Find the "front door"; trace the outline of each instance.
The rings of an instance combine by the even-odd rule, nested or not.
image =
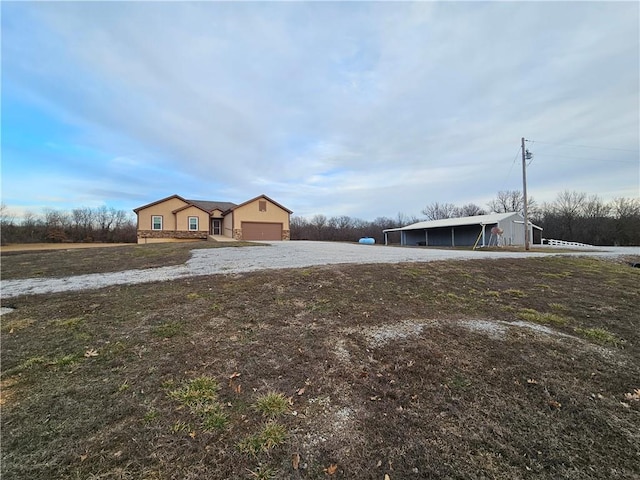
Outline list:
[[[215,235],[221,235],[221,220],[214,220],[216,219],[212,220],[212,234]]]

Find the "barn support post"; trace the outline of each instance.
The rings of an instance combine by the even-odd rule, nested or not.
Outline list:
[[[452,227],[451,230],[451,246],[454,247],[455,247],[455,240],[454,227]]]
[[[428,235],[428,231],[429,230],[425,229],[425,246],[429,246]]]
[[[485,229],[486,225],[484,224],[482,224],[482,246],[485,247]]]

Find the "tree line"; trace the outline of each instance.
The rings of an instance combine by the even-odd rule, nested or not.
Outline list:
[[[83,207],[74,209],[69,212],[52,209],[46,209],[39,215],[28,211],[20,218],[11,215],[7,207],[3,204],[0,208],[0,240],[3,245],[10,243],[71,242],[118,242],[133,243],[137,242],[136,223],[128,211],[103,206],[95,208]]]
[[[572,191],[564,191],[559,193],[554,201],[538,204],[531,196],[526,203],[530,221],[543,228],[543,237],[547,238],[598,245],[640,245],[640,200],[636,198],[619,198],[606,202],[596,195]],[[396,218],[379,217],[372,221],[367,221],[346,216],[327,217],[323,215],[316,215],[308,219],[295,216],[291,218],[291,240],[356,241],[362,237],[372,237],[379,243],[384,242],[383,229],[397,228],[421,221],[480,215],[491,213],[524,212],[524,198],[521,192],[516,190],[500,191],[485,207],[471,203],[459,206],[449,203],[434,202],[426,206],[421,212],[425,217],[414,217],[399,213]],[[399,234],[389,234],[389,241],[395,243],[399,242]]]
[[[619,198],[606,202],[596,195],[572,191],[563,191],[551,202],[539,204],[531,197],[527,202],[530,221],[543,228],[543,237],[595,245],[640,245],[640,200],[636,198]],[[39,215],[28,212],[20,218],[11,215],[4,204],[0,208],[0,240],[3,245],[9,243],[65,242],[137,242],[136,221],[129,212],[104,206],[95,208],[81,207],[68,212],[47,208]],[[363,237],[372,237],[378,243],[384,242],[383,230],[401,227],[421,221],[479,215],[490,213],[522,212],[524,207],[523,196],[520,191],[501,191],[484,207],[471,203],[459,206],[449,203],[433,202],[422,209],[423,217],[409,216],[400,212],[395,218],[379,217],[371,221],[345,216],[329,217],[319,214],[309,218],[293,216],[290,222],[291,240],[355,241]],[[389,235],[389,242],[399,243],[399,234],[393,233]]]

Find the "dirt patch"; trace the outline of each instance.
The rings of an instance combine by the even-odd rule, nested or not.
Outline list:
[[[15,311],[3,318],[1,339],[2,381],[3,476],[10,478],[251,478],[271,472],[275,478],[437,478],[636,479],[640,447],[640,401],[636,400],[640,370],[640,334],[637,327],[639,269],[604,260],[562,257],[503,260],[335,266],[189,278],[168,282],[115,286],[83,292],[17,297],[12,300]],[[213,380],[209,407],[187,397],[177,403],[174,392],[203,378]],[[271,419],[256,408],[257,401],[271,391],[287,398],[287,411]],[[523,322],[522,311],[544,323]],[[617,343],[606,343],[607,336],[587,332],[608,332]]]

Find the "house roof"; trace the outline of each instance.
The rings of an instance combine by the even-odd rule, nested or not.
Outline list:
[[[396,228],[383,230],[383,232],[397,231],[418,230],[445,227],[449,227],[469,225],[485,225],[496,224],[504,220],[514,216],[522,223],[524,219],[521,214],[514,212],[503,213],[454,218],[419,222],[407,226]],[[535,224],[534,227],[539,228]]]
[[[141,210],[150,207],[164,202],[175,198],[187,203],[189,203],[189,201],[183,198],[176,194],[169,196],[153,202],[142,206],[132,210],[136,213]]]
[[[290,214],[294,213],[293,212],[277,202],[267,196],[263,194],[242,203],[243,204],[237,205],[236,205],[228,210],[232,210],[243,206],[256,200],[263,198],[274,204],[284,210]]]
[[[186,200],[187,202],[204,210],[208,212],[212,212],[213,210],[217,209],[223,212],[232,209],[238,205],[231,202],[216,201],[200,200]]]
[[[194,206],[209,213],[217,209],[225,213],[252,202],[259,199],[263,198],[283,209],[290,214],[293,212],[272,199],[263,194],[249,200],[239,205],[231,202],[202,200],[189,200],[175,194],[137,208],[133,210],[136,213],[143,209],[150,207],[175,198],[180,200],[188,204],[174,211],[173,213]]]
[[[177,209],[172,211],[173,214],[183,211],[190,208],[196,208],[208,214],[211,212],[202,207],[196,204],[192,203],[188,203],[188,204],[181,207]],[[189,202],[188,199],[187,202]]]

